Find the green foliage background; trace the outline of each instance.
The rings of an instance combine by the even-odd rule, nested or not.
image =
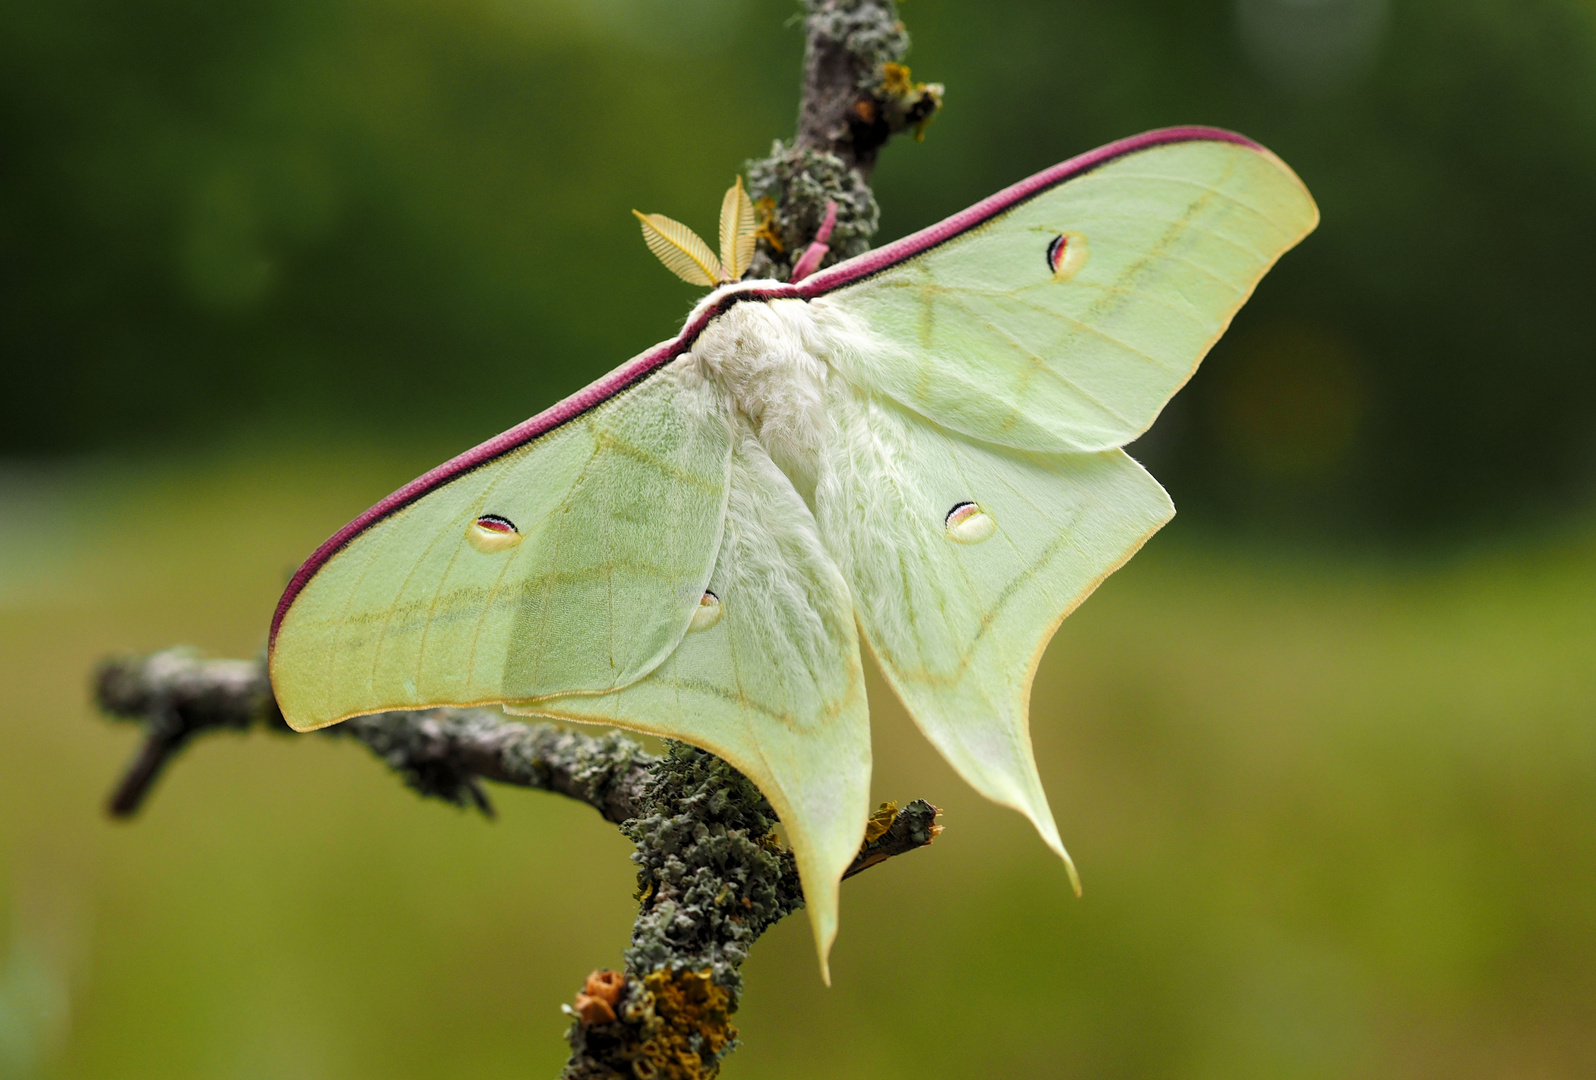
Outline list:
[[[691,297],[640,246],[628,208],[664,211],[706,227],[730,175],[791,128],[802,36],[789,0],[102,0],[22,0],[0,11],[0,322],[8,384],[0,403],[0,452],[33,456],[137,446],[197,446],[242,426],[279,442],[326,430],[461,445],[498,431],[673,332]],[[878,175],[884,240],[927,224],[1028,173],[1117,136],[1181,121],[1233,126],[1269,144],[1300,172],[1323,205],[1323,229],[1270,278],[1229,339],[1143,449],[1188,514],[1318,532],[1385,535],[1504,523],[1587,499],[1596,477],[1596,303],[1596,14],[1585,0],[1040,0],[982,4],[912,0],[917,73],[949,85],[947,107],[922,146],[892,146]]]
[[[879,799],[926,796],[947,809],[938,845],[848,882],[832,990],[821,989],[801,916],[756,949],[731,1077],[1577,1078],[1596,1074],[1596,426],[1596,11],[1587,0],[907,0],[916,76],[948,84],[947,106],[922,143],[890,146],[876,177],[885,240],[930,223],[1030,172],[1119,135],[1184,121],[1228,125],[1266,142],[1299,171],[1321,202],[1324,226],[1268,278],[1226,339],[1136,452],[1172,490],[1182,516],[1064,625],[1039,674],[1032,719],[1043,776],[1087,886],[1082,901],[1018,816],[980,801],[938,761],[878,683],[871,684]],[[561,1058],[559,1002],[620,951],[633,911],[626,843],[587,810],[552,797],[504,792],[497,826],[414,799],[357,748],[317,739],[215,738],[186,755],[133,827],[109,825],[98,805],[133,741],[87,708],[83,679],[99,655],[190,642],[218,655],[252,655],[291,567],[348,517],[438,460],[521,419],[675,330],[694,295],[646,254],[628,209],[667,212],[706,232],[731,174],[792,127],[801,39],[790,0],[13,0],[0,15],[0,1078],[552,1076]]]

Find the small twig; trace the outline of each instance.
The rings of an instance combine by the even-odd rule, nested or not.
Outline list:
[[[146,738],[108,802],[108,811],[116,818],[128,818],[136,812],[163,770],[198,731],[223,728],[242,729],[251,726],[262,713],[263,701],[270,701],[270,691],[259,665],[243,661],[199,661],[187,650],[170,650],[153,655],[138,668],[112,662],[102,664],[95,676],[95,697],[108,712],[138,718],[144,725]]]
[[[444,708],[414,712],[389,712],[356,718],[315,733],[328,738],[352,738],[364,744],[419,794],[492,814],[491,804],[479,781],[486,780],[559,793],[592,806],[616,825],[635,817],[655,757],[619,734],[591,735],[563,730],[548,724],[526,724],[489,710]],[[257,726],[273,733],[290,734],[273,697],[263,662],[204,659],[188,649],[170,649],[147,657],[105,661],[95,676],[95,700],[109,716],[143,723],[147,737],[112,801],[112,813],[125,818],[137,810],[166,761],[196,736],[217,731],[243,731]]]
[[[930,844],[941,832],[943,827],[935,822],[941,810],[922,799],[916,799],[900,810],[887,803],[872,819],[873,824],[885,817],[884,829],[876,839],[868,839],[843,875],[844,880],[888,859]]]
[[[156,722],[152,720],[151,730],[125,771],[121,780],[107,802],[107,811],[114,818],[126,819],[134,815],[147,796],[154,783],[167,764],[186,743],[186,737],[174,737],[156,729]]]

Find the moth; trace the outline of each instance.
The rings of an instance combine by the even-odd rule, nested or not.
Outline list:
[[[1317,225],[1318,209],[1298,177],[1268,150],[1233,132],[1185,126],[1127,138],[1040,172],[921,232],[793,281],[739,280],[753,252],[753,212],[738,182],[722,216],[722,256],[670,219],[640,215],[649,244],[681,275],[711,288],[678,333],[558,404],[413,480],[336,532],[296,572],[273,617],[270,645],[271,682],[285,719],[302,731],[382,710],[498,704],[511,714],[610,725],[682,740],[715,753],[746,774],[776,807],[796,856],[823,970],[836,931],[839,878],[859,849],[870,813],[871,750],[860,642],[866,644],[921,731],[978,792],[1027,816],[1074,876],[1039,779],[1027,725],[1030,688],[1040,656],[1060,621],[1174,514],[1167,493],[1121,448],[1144,432],[1229,324],[1267,269]]]

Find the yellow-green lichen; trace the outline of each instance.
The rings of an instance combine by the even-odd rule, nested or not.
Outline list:
[[[714,982],[710,970],[697,971],[654,971],[644,977],[643,984],[650,998],[657,1025],[631,1065],[638,1080],[708,1080],[718,1074],[721,1059],[735,1043],[736,1030],[729,1022],[734,1006],[727,990]]]

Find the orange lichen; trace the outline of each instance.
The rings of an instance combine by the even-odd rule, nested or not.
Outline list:
[[[616,1017],[612,1004],[580,992],[574,998],[573,1008],[582,1023],[590,1027],[615,1023]]]
[[[622,973],[609,969],[599,969],[590,974],[585,983],[584,992],[588,995],[602,1000],[613,1006],[617,1003],[626,986],[626,979]]]
[[[599,969],[590,974],[582,991],[575,996],[573,1010],[585,1025],[590,1027],[614,1023],[617,1019],[615,1008],[625,990],[626,982],[624,974],[608,969]]]
[[[785,246],[776,234],[773,227],[776,208],[777,204],[773,198],[765,196],[755,202],[756,222],[755,236],[766,243],[778,254],[785,252]]]
[[[720,1056],[736,1037],[736,1030],[728,1023],[732,1009],[729,991],[713,982],[710,971],[680,971],[667,969],[650,972],[643,980],[657,1025],[633,1062],[633,1071],[640,1080],[707,1080],[718,1075]]]

